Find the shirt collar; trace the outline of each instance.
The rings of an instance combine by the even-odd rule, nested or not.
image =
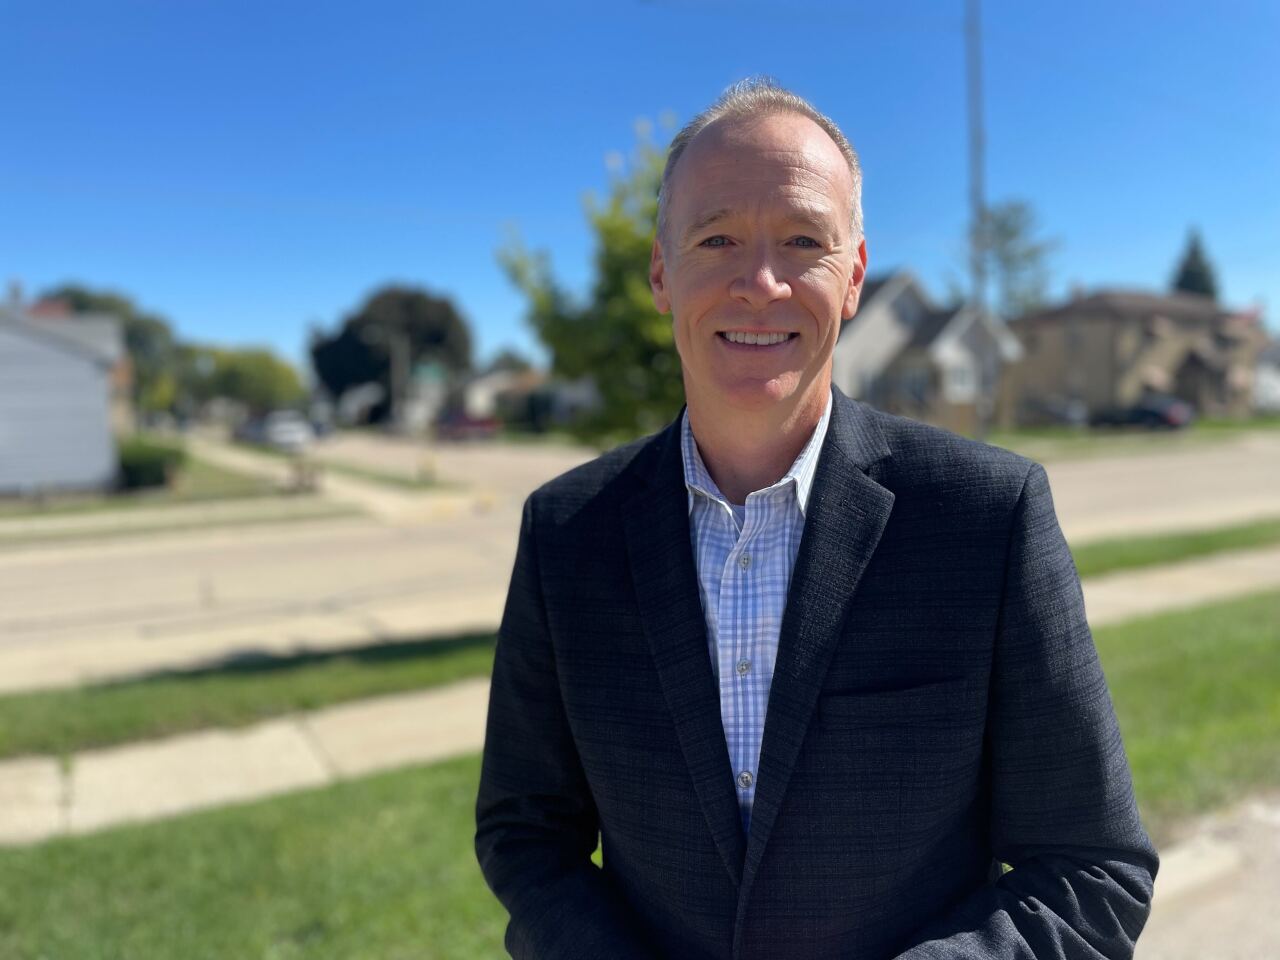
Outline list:
[[[829,391],[824,412],[807,443],[791,466],[781,479],[767,489],[778,489],[788,485],[792,486],[801,515],[805,515],[819,455],[828,428],[833,402],[832,395]],[[681,421],[681,444],[685,483],[688,494],[688,508],[692,512],[695,493],[728,505],[728,500],[721,492],[710,475],[698,450],[686,408]]]

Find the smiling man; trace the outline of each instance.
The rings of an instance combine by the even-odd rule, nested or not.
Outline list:
[[[1128,958],[1148,912],[1157,859],[1138,819],[1123,749],[1043,470],[1027,460],[853,403],[831,387],[832,354],[841,323],[855,314],[866,265],[857,156],[837,127],[805,101],[762,80],[736,85],[675,138],[664,175],[649,281],[658,310],[672,314],[688,409],[660,435],[617,450],[546,485],[528,500],[495,662],[477,819],[477,851],[488,882],[510,914],[506,945],[515,958]]]

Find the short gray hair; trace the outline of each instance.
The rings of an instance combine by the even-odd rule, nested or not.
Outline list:
[[[738,82],[727,88],[715,102],[688,122],[675,137],[670,146],[660,185],[657,229],[659,237],[665,236],[671,176],[680,158],[694,138],[712,124],[722,120],[744,120],[780,114],[794,114],[808,118],[821,128],[834,142],[846,160],[852,179],[851,227],[854,241],[861,241],[863,228],[861,202],[862,175],[858,155],[837,125],[802,97],[783,88],[770,77],[751,77]]]

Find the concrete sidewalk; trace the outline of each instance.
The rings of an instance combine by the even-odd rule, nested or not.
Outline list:
[[[76,754],[65,768],[55,757],[31,757],[0,763],[0,844],[27,844],[58,835],[84,833],[124,823],[144,821],[331,783],[336,780],[477,751],[482,743],[489,681],[477,678],[428,691],[378,698],[273,720],[241,729],[208,731]]]

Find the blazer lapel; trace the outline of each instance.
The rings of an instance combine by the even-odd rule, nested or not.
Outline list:
[[[870,464],[890,454],[879,428],[858,406],[837,391],[831,418],[808,501],[804,530],[780,631],[779,647],[767,710],[740,899],[744,905],[778,813],[832,655],[841,634],[854,591],[877,546],[891,512],[895,495],[866,475]]]
[[[678,419],[658,441],[662,446],[648,486],[625,505],[624,520],[628,550],[641,618],[681,748],[713,840],[736,886],[741,883],[745,844],[719,706],[719,696],[711,667],[705,618],[699,595],[689,527],[688,503],[680,449],[680,423]]]

